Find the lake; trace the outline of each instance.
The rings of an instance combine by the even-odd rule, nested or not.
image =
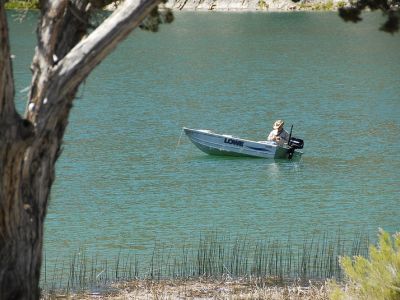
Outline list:
[[[74,105],[65,137],[64,151],[57,164],[57,178],[53,188],[45,226],[45,254],[49,265],[68,257],[80,248],[103,257],[112,257],[125,250],[144,257],[150,256],[157,242],[175,250],[198,242],[199,236],[208,232],[245,236],[252,240],[285,239],[302,242],[305,236],[340,231],[344,238],[352,239],[359,232],[375,237],[380,227],[390,232],[400,231],[400,155],[399,133],[400,129],[400,43],[399,34],[392,36],[377,30],[384,19],[375,14],[366,14],[363,22],[356,25],[345,23],[334,13],[205,13],[177,12],[174,24],[162,26],[159,33],[135,32],[109,57],[98,67],[81,87]],[[288,130],[293,123],[293,135],[305,140],[304,156],[300,162],[291,162],[260,159],[212,157],[200,152],[182,133],[182,127],[200,128],[256,140],[265,140],[275,119],[284,119]],[[36,13],[30,13],[19,23],[17,13],[9,12],[18,107],[22,111],[25,106],[26,88],[30,83],[29,67],[35,43]]]

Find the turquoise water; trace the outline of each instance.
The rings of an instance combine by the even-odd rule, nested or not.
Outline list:
[[[65,138],[64,151],[57,165],[57,176],[46,221],[45,247],[46,259],[50,262],[70,254],[81,247],[104,256],[116,255],[121,249],[145,256],[151,253],[157,241],[179,250],[184,243],[197,242],[201,233],[214,230],[236,234],[244,234],[255,240],[278,237],[302,240],[306,235],[340,231],[349,238],[359,231],[375,236],[379,226],[391,232],[400,230],[399,189],[400,74],[399,35],[392,36],[377,31],[382,19],[376,15],[367,15],[364,22],[356,25],[343,23],[335,13],[176,13],[176,21],[155,34],[136,31],[103,63],[99,66],[81,88],[73,109]],[[298,163],[260,159],[211,157],[201,152],[181,133],[182,126],[207,129],[255,140],[266,139],[274,120],[284,118],[287,125],[294,124],[294,135],[305,139],[304,159]],[[26,94],[19,92],[30,84],[29,65],[33,54],[35,17],[31,13],[22,24],[11,20],[12,46],[19,109],[24,109]]]

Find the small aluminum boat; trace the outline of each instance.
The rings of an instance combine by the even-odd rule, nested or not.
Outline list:
[[[269,141],[254,141],[243,139],[229,135],[215,133],[209,130],[197,129],[192,129],[184,127],[183,129],[185,133],[194,145],[198,147],[202,151],[208,154],[214,155],[233,156],[259,157],[263,158],[280,159],[299,159],[303,153],[298,149],[302,149],[304,144],[303,140],[292,137],[291,136],[288,143],[281,146],[275,142]]]

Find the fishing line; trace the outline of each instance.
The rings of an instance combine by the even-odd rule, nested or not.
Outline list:
[[[182,128],[179,139],[178,138],[178,142],[175,148],[175,155],[177,150],[177,149],[180,144],[181,140],[184,130],[183,128]]]

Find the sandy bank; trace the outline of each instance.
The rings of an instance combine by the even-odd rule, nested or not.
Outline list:
[[[243,279],[238,279],[234,280],[230,279],[218,280],[200,279],[194,280],[163,280],[159,281],[141,280],[133,281],[125,283],[117,283],[113,285],[110,291],[101,293],[95,292],[71,295],[55,295],[51,298],[49,296],[41,299],[51,299],[57,298],[72,299],[108,299],[112,300],[133,299],[143,300],[158,299],[229,299],[276,299],[282,300],[291,299],[304,300],[308,299],[319,300],[325,300],[329,299],[328,295],[329,289],[326,283],[302,284],[294,282],[284,286],[274,285],[267,281]]]

